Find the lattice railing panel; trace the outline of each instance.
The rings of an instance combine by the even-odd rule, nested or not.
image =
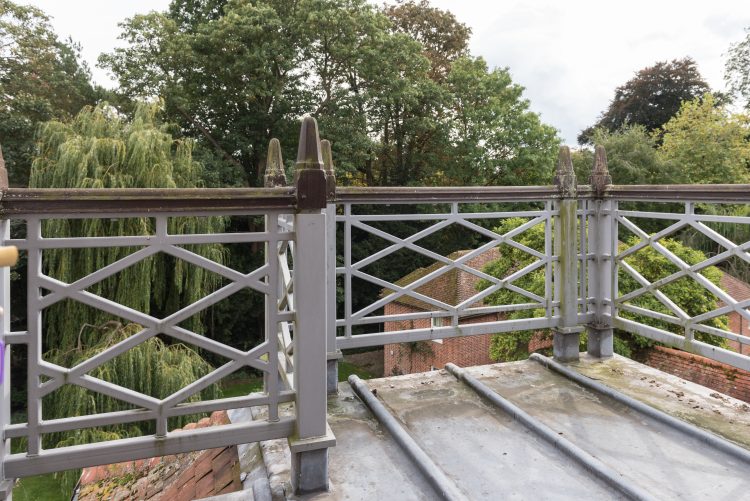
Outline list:
[[[716,203],[696,205],[692,202],[662,204],[650,202],[645,209],[638,206],[623,208],[628,202],[621,202],[621,207],[614,212],[619,235],[616,263],[618,285],[617,289],[615,326],[660,342],[700,354],[745,369],[750,369],[750,337],[742,325],[750,321],[750,284],[750,218],[747,206]]]
[[[556,321],[552,282],[553,270],[557,257],[553,252],[552,220],[558,215],[553,201],[509,204],[469,204],[456,200],[438,204],[373,204],[339,203],[338,208],[337,284],[344,290],[339,294],[336,343],[338,348],[380,345],[392,342],[414,341],[515,330],[534,330],[552,327]],[[493,262],[512,253],[517,259],[501,273],[489,271]],[[508,320],[508,313],[523,310],[535,311],[526,319]],[[502,305],[497,302],[500,290],[506,299]],[[537,290],[529,290],[529,283],[534,283]],[[536,249],[526,244],[534,240]]]
[[[23,217],[25,236],[10,239],[7,219],[4,244],[17,246],[27,258],[27,327],[25,331],[5,333],[9,345],[26,345],[28,405],[25,422],[5,425],[5,439],[25,439],[26,452],[6,456],[6,474],[17,477],[104,462],[100,455],[107,454],[107,462],[146,457],[292,435],[293,418],[279,418],[279,404],[294,400],[293,386],[283,384],[277,376],[291,368],[279,363],[278,352],[291,354],[290,335],[280,338],[274,333],[290,331],[294,318],[291,278],[286,258],[286,249],[293,245],[295,236],[289,225],[269,224],[257,231],[192,233],[183,226],[170,223],[171,213],[131,213],[117,217],[143,218],[153,231],[145,234],[86,238],[41,236],[47,220],[37,216]],[[204,375],[160,399],[94,376],[93,372],[156,336],[172,342],[179,342],[203,353],[210,353],[222,363]],[[175,266],[188,266],[202,269],[216,283],[206,294],[159,317],[96,293],[97,285],[108,280],[120,281],[128,269],[167,254]],[[138,327],[132,334],[68,368],[45,359],[45,315],[48,310],[64,302],[72,302]],[[186,327],[187,321],[243,290],[249,290],[262,297],[265,307],[264,329],[266,334],[259,344],[248,349],[228,345]],[[44,399],[65,385],[75,385],[122,402],[123,410],[45,420]],[[68,283],[50,275],[46,260],[65,249],[91,249],[96,248],[126,248],[130,252]],[[225,426],[223,432],[199,429],[175,434],[168,429],[170,418],[250,406],[266,406],[269,421]],[[153,422],[155,434],[138,438],[48,449],[42,448],[42,438],[48,434],[145,422]],[[264,391],[240,397],[200,400],[200,393],[236,372],[249,368],[264,374]],[[200,253],[201,246],[218,244],[243,245],[247,252],[257,252],[259,264],[251,270],[238,270]],[[239,213],[246,218],[267,217],[272,222],[286,217],[282,211],[264,211],[259,213]],[[174,235],[169,228],[179,228]]]

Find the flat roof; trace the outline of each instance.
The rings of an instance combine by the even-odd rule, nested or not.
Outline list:
[[[494,406],[445,370],[365,381],[376,397],[439,469],[466,499],[626,499],[624,495],[507,413]],[[465,372],[518,407],[546,427],[616,473],[622,482],[636,486],[657,499],[741,499],[750,492],[748,462],[567,378],[532,360],[466,368]],[[440,497],[415,464],[345,382],[340,384],[338,395],[329,399],[329,423],[337,438],[337,446],[329,450],[331,492],[302,499],[352,500],[356,499],[429,500]],[[580,362],[566,365],[587,377],[750,450],[750,405],[620,356],[601,362],[583,356]]]

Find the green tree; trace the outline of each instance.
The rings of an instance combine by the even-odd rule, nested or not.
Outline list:
[[[709,92],[710,88],[701,75],[694,60],[688,57],[680,60],[658,62],[653,66],[638,71],[634,77],[623,85],[616,88],[614,98],[595,124],[581,132],[578,138],[579,143],[584,144],[591,143],[594,128],[602,128],[611,132],[616,131],[625,125],[643,125],[649,132],[657,130],[677,113],[682,103],[698,98]]]
[[[435,81],[443,81],[451,70],[452,64],[459,58],[469,55],[468,43],[471,35],[471,29],[466,25],[458,21],[453,13],[433,7],[425,0],[416,1],[412,0],[406,1],[400,0],[397,4],[384,6],[384,12],[391,21],[395,31],[407,34],[421,45],[424,56],[430,61],[431,68],[428,76]]]
[[[723,106],[717,105],[715,98],[708,93],[705,97],[684,103],[675,117],[668,121],[662,128],[663,143],[659,149],[659,158],[674,165],[673,172],[682,174],[679,179],[671,182],[694,183],[747,183],[750,179],[750,117],[746,114],[731,114]]]
[[[700,315],[718,308],[718,301],[715,296],[694,280],[688,277],[684,277],[658,288],[659,290],[690,316]],[[652,283],[678,270],[666,257],[649,246],[625,258],[625,262],[631,266],[647,280]],[[665,238],[658,242],[688,265],[694,265],[708,259],[704,253],[686,246],[676,238]],[[622,317],[684,336],[684,327],[652,318],[627,312],[621,312]],[[674,316],[674,314],[652,294],[646,293],[633,299],[630,304],[656,312]],[[641,288],[640,284],[626,271],[620,268],[618,280],[619,294],[623,295]],[[712,266],[698,272],[720,288],[720,281],[723,274],[719,268]],[[626,334],[636,349],[654,346],[655,342],[642,336]],[[696,332],[695,339],[719,346],[726,347],[724,340],[712,335]],[[707,326],[728,330],[727,317],[721,316],[708,321]],[[640,238],[632,236],[619,245],[620,252],[639,243]]]
[[[534,178],[551,166],[554,155],[548,155],[558,140],[553,130],[540,122],[521,95],[523,89],[511,82],[507,70],[489,70],[483,60],[467,57],[469,30],[450,13],[412,1],[381,9],[364,0],[273,0],[173,1],[167,12],[136,16],[123,23],[122,37],[128,45],[99,59],[119,79],[122,92],[128,96],[164,96],[168,120],[179,123],[186,134],[212,149],[220,164],[240,166],[247,185],[259,184],[269,138],[278,137],[286,148],[286,157],[292,159],[299,115],[307,112],[319,117],[321,129],[333,145],[341,184],[390,185],[506,182],[526,183],[519,166],[530,163]],[[482,141],[491,144],[482,157]],[[455,122],[457,116],[463,119],[460,129]],[[470,172],[460,176],[455,169]]]
[[[445,117],[450,142],[449,157],[445,162],[446,184],[470,185],[475,184],[520,185],[544,184],[549,182],[560,142],[555,129],[541,122],[539,115],[529,110],[529,102],[522,97],[523,87],[513,83],[507,69],[489,69],[484,59],[463,57],[454,62],[446,83],[449,94],[449,110]]]
[[[730,46],[727,59],[725,65],[725,79],[730,93],[736,97],[744,99],[745,103],[745,107],[750,107],[750,28],[746,28],[746,34],[745,39]]]
[[[18,5],[8,0],[0,0],[0,139],[11,185],[25,187],[28,183],[29,171],[34,151],[34,134],[39,123],[53,119],[69,119],[85,105],[96,102],[97,93],[90,83],[90,73],[85,64],[80,61],[79,47],[70,41],[61,42],[52,30],[47,16],[35,7]]]
[[[698,283],[688,278],[681,278],[659,289],[692,317],[718,308],[717,299]],[[528,344],[535,332],[523,331],[493,336],[490,348],[490,356],[498,361],[521,360],[528,357]],[[674,271],[674,267],[663,255],[648,247],[626,258],[626,262],[652,283]],[[488,264],[483,271],[498,278],[504,278],[538,261],[535,257],[514,247],[502,246],[499,259]],[[615,352],[629,356],[641,349],[654,345],[653,341],[641,336],[623,333],[615,339]],[[702,252],[688,247],[676,239],[663,239],[659,242],[690,266],[707,259]],[[545,269],[541,267],[514,281],[515,285],[539,296],[545,296]],[[513,239],[518,242],[540,252],[544,252],[545,235],[543,223],[528,229]],[[486,297],[485,305],[507,305],[530,303],[529,299],[515,292],[503,288]],[[682,335],[684,329],[675,325],[643,316],[621,312],[622,316],[639,322]],[[661,313],[671,313],[652,294],[636,297],[631,303],[637,306]],[[618,281],[621,296],[640,287],[636,280],[621,269]],[[543,317],[546,312],[542,309],[526,309],[507,313],[506,319],[521,319]],[[503,221],[494,231],[502,235],[529,221],[522,218],[510,218]],[[713,283],[719,286],[722,273],[717,267],[709,267],[700,272]],[[696,339],[724,347],[725,343],[720,338],[706,334],[696,333]],[[726,317],[717,317],[708,323],[712,327],[727,329]],[[619,246],[621,251],[636,244],[641,240],[632,236]],[[488,281],[480,280],[477,284],[477,290],[484,290],[492,284]],[[585,349],[586,338],[584,334],[581,338],[581,350]]]
[[[675,165],[665,160],[658,152],[658,142],[656,137],[648,132],[643,125],[626,125],[612,133],[604,128],[593,129],[592,138],[593,143],[604,146],[607,152],[609,170],[614,184],[672,184],[681,182],[682,174]],[[587,182],[590,174],[593,157],[593,152],[585,148],[575,152],[572,156],[577,179],[583,183]]]
[[[41,126],[37,147],[40,155],[33,162],[30,186],[36,188],[151,188],[200,187],[201,167],[191,158],[192,140],[173,140],[169,125],[159,124],[157,118],[161,105],[143,103],[138,106],[132,123],[125,122],[115,108],[103,103],[94,108],[86,107],[70,123],[51,121]],[[87,290],[142,312],[177,310],[178,305],[192,303],[215,285],[216,278],[201,268],[188,268],[184,263],[159,254],[127,268],[115,276],[100,282]],[[47,273],[56,279],[70,283],[132,253],[137,249],[113,247],[75,250],[65,249],[49,252],[46,256]],[[56,219],[43,222],[43,234],[59,237],[74,236],[145,235],[153,234],[152,222],[149,218],[93,219]],[[98,325],[110,318],[101,312],[91,310],[78,302],[64,301],[53,306],[45,313],[47,346],[74,346],[82,324]],[[222,228],[224,223],[221,218],[170,218],[170,233],[210,233]],[[221,246],[210,246],[199,251],[220,263],[223,259]],[[200,329],[200,317],[194,317],[189,327]]]
[[[168,188],[201,186],[201,166],[191,158],[193,140],[174,140],[171,132],[175,127],[158,121],[162,104],[138,103],[132,121],[126,121],[116,109],[103,102],[95,108],[86,107],[70,122],[50,121],[40,127],[37,147],[39,154],[33,161],[30,184],[34,188]],[[216,286],[216,279],[202,268],[186,266],[184,262],[159,254],[143,260],[88,288],[89,292],[143,312],[159,316],[202,298]],[[182,344],[152,337],[125,353],[91,371],[89,375],[159,398],[163,398],[210,372],[212,368],[198,352]],[[65,367],[71,367],[136,334],[143,327],[132,323],[124,325],[115,318],[71,299],[54,304],[45,310],[44,359]],[[137,248],[65,249],[45,251],[45,274],[69,284],[130,254]],[[43,234],[58,237],[94,237],[128,235],[153,235],[155,230],[151,218],[128,218],[110,219],[93,218],[89,219],[54,219],[43,222]],[[68,383],[44,399],[45,419],[115,411],[133,407],[120,401]],[[135,425],[90,429],[45,437],[46,446],[69,445],[153,432],[152,422]],[[224,229],[222,218],[169,218],[169,233],[210,233]],[[217,262],[223,262],[224,254],[219,245],[184,247]],[[218,396],[218,387],[213,385],[188,401]],[[183,325],[197,331],[202,329],[201,316],[195,316]],[[69,486],[76,479],[75,472],[64,474],[64,484]],[[172,421],[179,426],[195,417],[186,416]]]

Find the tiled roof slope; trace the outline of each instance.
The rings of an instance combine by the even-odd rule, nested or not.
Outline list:
[[[720,286],[733,298],[737,301],[742,301],[750,299],[750,285],[747,283],[725,272],[722,275],[720,282]]]
[[[476,285],[480,278],[474,274],[465,272],[454,268],[434,279],[416,288],[415,292],[450,305],[456,305],[471,297],[477,293]],[[437,262],[427,267],[417,269],[393,283],[399,286],[404,287],[425,276],[446,266],[445,264]],[[498,248],[494,247],[463,263],[468,267],[481,271],[488,263],[499,258],[500,254]],[[422,310],[431,311],[437,308],[418,299],[404,295],[393,302],[411,306]],[[445,257],[454,261],[472,251],[469,250],[460,250]],[[392,291],[385,289],[380,297],[385,297],[393,293]],[[480,301],[470,306],[477,307],[484,304]]]
[[[122,500],[185,501],[234,492],[242,488],[238,455],[236,446],[226,447],[88,468],[84,469],[79,484],[79,501]],[[211,426],[229,424],[229,419],[225,411],[216,411],[208,418],[186,425],[183,429],[187,430]]]

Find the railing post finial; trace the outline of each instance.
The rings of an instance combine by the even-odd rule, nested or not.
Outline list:
[[[328,201],[335,201],[336,184],[335,167],[333,162],[331,142],[329,140],[323,139],[321,142],[322,154],[327,186],[326,192]]]
[[[589,183],[597,196],[602,196],[605,191],[607,186],[612,184],[612,179],[609,173],[606,151],[603,145],[596,145],[595,148],[594,161],[591,174],[589,179]]]
[[[2,147],[0,144],[0,191],[5,192],[9,187],[9,183],[8,174],[2,152]]]
[[[561,196],[566,197],[575,197],[576,193],[576,177],[573,168],[570,150],[568,146],[560,146],[554,183],[559,189]]]
[[[297,207],[301,210],[309,210],[322,209],[326,207],[326,180],[317,123],[313,117],[307,115],[303,120],[300,133],[295,175],[295,182],[297,197]]]
[[[264,186],[268,188],[283,187],[287,186],[287,181],[284,168],[280,143],[278,139],[272,138],[269,144],[267,159],[264,177]]]

